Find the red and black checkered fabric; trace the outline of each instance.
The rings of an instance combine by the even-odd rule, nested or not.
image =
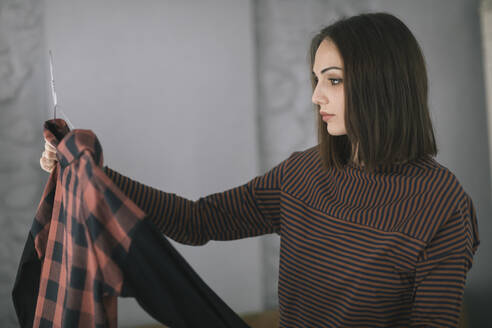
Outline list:
[[[70,131],[63,120],[58,119],[45,122],[44,135],[49,142],[57,147],[58,164],[52,172],[46,186],[31,229],[37,256],[43,259],[34,322],[34,327],[95,327],[100,326],[117,327],[117,300],[115,296],[120,295],[123,282],[123,275],[119,267],[121,261],[128,253],[131,242],[129,233],[139,220],[144,219],[145,213],[125,197],[103,172],[100,168],[103,162],[101,147],[95,135],[89,130],[79,130]]]

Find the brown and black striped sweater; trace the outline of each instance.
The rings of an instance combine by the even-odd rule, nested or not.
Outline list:
[[[211,240],[231,240],[273,233],[279,234],[281,242],[278,290],[281,327],[457,327],[459,318],[467,272],[471,267],[474,254],[479,244],[476,213],[472,201],[453,173],[430,157],[415,160],[404,164],[382,165],[372,175],[349,163],[343,170],[330,169],[326,171],[322,167],[316,146],[302,151],[296,152],[263,175],[259,176],[240,186],[204,197],[194,201],[141,184],[105,167],[106,173],[150,218],[165,235],[178,242],[191,245],[202,245]]]

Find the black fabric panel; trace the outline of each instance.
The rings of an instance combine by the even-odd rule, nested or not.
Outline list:
[[[22,255],[18,269],[12,292],[12,298],[19,323],[21,328],[31,328],[33,325],[36,305],[39,289],[39,281],[41,273],[41,261],[37,258],[37,254],[35,250],[33,238],[31,233],[29,233]]]
[[[147,217],[137,225],[132,233],[133,241],[128,255],[122,267],[124,274],[124,281],[122,297],[134,297],[143,309],[158,321],[173,328],[210,327],[218,328],[223,327],[232,327],[245,328],[250,327],[211,290],[165,237]]]

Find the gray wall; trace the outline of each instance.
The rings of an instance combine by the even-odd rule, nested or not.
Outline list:
[[[43,2],[36,0],[9,1],[3,0],[0,5],[0,207],[0,327],[18,327],[11,298],[11,291],[18,264],[46,179],[40,170],[39,163],[41,144],[43,112],[45,108],[46,98],[40,87],[45,81],[45,77],[41,60],[43,43]]]

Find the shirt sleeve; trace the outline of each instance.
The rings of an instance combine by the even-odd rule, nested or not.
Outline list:
[[[417,264],[414,288],[414,300],[412,312],[412,327],[458,327],[460,318],[467,272],[471,269],[474,255],[480,242],[478,232],[476,212],[471,198],[465,193],[466,197],[462,204],[438,231],[427,247],[422,253]]]
[[[234,188],[202,197],[195,201],[187,199],[176,194],[162,191],[143,184],[129,178],[105,166],[104,171],[121,190],[144,211],[159,230],[167,236],[180,243],[192,245],[202,245],[211,240],[232,240],[272,233],[280,233],[281,226],[280,209],[282,177],[288,158],[262,175],[256,177],[244,184]]]

